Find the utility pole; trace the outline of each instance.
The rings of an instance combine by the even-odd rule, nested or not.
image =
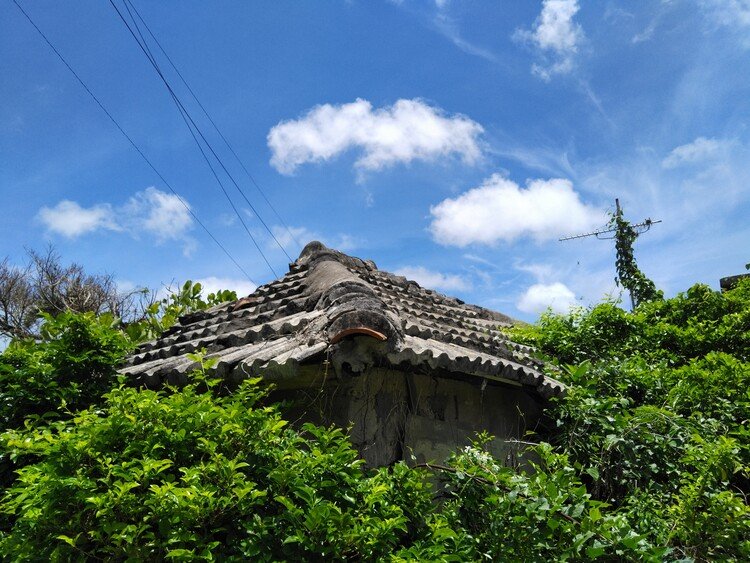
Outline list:
[[[610,222],[611,227],[605,228],[591,232],[563,237],[558,239],[560,242],[589,237],[593,236],[601,240],[609,240],[617,238],[618,231],[620,226],[617,220],[621,218],[623,213],[618,199],[615,200],[616,211],[612,222]],[[652,225],[663,222],[660,220],[653,220],[648,218],[640,223],[629,226],[636,237],[650,230]],[[633,290],[629,289],[631,303],[631,307],[634,311],[636,305]]]

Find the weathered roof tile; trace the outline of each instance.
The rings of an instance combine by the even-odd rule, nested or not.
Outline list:
[[[248,297],[185,316],[159,339],[142,345],[121,371],[148,385],[177,381],[196,365],[187,355],[203,348],[216,359],[219,373],[232,378],[260,375],[269,380],[295,376],[299,363],[317,361],[336,352],[351,337],[365,338],[374,336],[383,341],[375,352],[393,366],[418,366],[489,379],[524,387],[546,398],[562,393],[565,386],[539,372],[541,363],[530,356],[532,348],[510,341],[499,329],[514,324],[510,317],[421,287],[416,282],[377,269],[374,263],[349,256],[314,242],[307,245],[284,277],[260,287]]]

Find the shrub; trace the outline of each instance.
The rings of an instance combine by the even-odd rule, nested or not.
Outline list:
[[[515,330],[515,334],[558,363],[549,369],[571,386],[547,411],[551,428],[527,458],[531,470],[505,467],[482,449],[486,435],[442,463],[366,470],[343,430],[306,425],[294,430],[282,419],[278,406],[265,404],[267,392],[252,379],[231,390],[209,376],[210,362],[197,355],[203,367],[183,389],[147,390],[128,387],[122,381],[100,399],[115,380],[114,367],[136,340],[162,331],[182,312],[209,307],[232,295],[202,299],[194,284],[185,284],[179,293],[157,305],[143,324],[130,326],[128,339],[111,316],[65,314],[46,320],[40,342],[16,341],[0,358],[0,415],[9,430],[0,437],[0,448],[16,466],[18,477],[0,501],[4,530],[0,535],[0,554],[9,559],[65,559],[402,560],[750,560],[749,462],[750,458],[750,281],[723,295],[699,285],[672,299],[644,302],[629,314],[610,302],[564,315],[545,315],[537,326]]]
[[[573,465],[582,467],[582,477],[595,499],[609,502],[654,543],[671,547],[676,558],[747,560],[750,556],[750,512],[748,508],[750,447],[750,281],[743,281],[733,290],[722,294],[700,284],[674,298],[641,303],[634,312],[625,312],[609,302],[565,315],[544,314],[538,325],[515,332],[518,337],[537,346],[547,358],[560,358],[555,375],[570,384],[568,394],[547,411],[554,429],[547,437],[560,451],[568,455]]]
[[[92,313],[74,313],[66,312],[55,317],[47,316],[42,326],[40,340],[15,340],[0,356],[0,423],[5,428],[21,427],[27,417],[60,414],[62,409],[75,410],[87,407],[99,400],[102,394],[111,389],[116,379],[116,367],[132,348],[132,343],[118,328],[118,324],[111,315],[105,314],[97,317]]]
[[[120,385],[110,392],[101,408],[86,409],[67,421],[6,433],[1,440],[12,456],[36,455],[41,461],[24,467],[2,503],[3,513],[17,515],[12,530],[0,541],[0,553],[12,559],[85,558],[124,559],[182,559],[187,558],[284,560],[382,557],[422,532],[430,505],[429,487],[419,474],[402,467],[365,474],[360,460],[342,430],[305,426],[300,432],[289,429],[276,407],[258,405],[264,394],[256,380],[247,381],[229,395],[216,393],[215,383],[201,374],[183,389],[139,390]]]
[[[637,533],[623,515],[610,510],[606,503],[593,500],[565,455],[556,454],[548,444],[541,444],[527,453],[531,456],[531,471],[506,467],[482,450],[481,441],[454,454],[450,461],[452,469],[445,474],[448,501],[443,509],[449,523],[456,529],[466,530],[474,542],[469,560],[513,560],[520,561],[596,559],[600,557],[623,559],[658,559],[668,550],[651,545],[646,535]]]
[[[272,560],[395,560],[564,559],[600,556],[652,558],[665,552],[634,531],[623,516],[610,512],[605,504],[591,499],[567,460],[543,445],[536,453],[541,461],[533,474],[502,467],[477,445],[455,454],[443,475],[441,504],[433,503],[434,487],[422,469],[411,469],[401,462],[388,469],[366,470],[343,430],[305,425],[298,431],[289,427],[275,406],[262,405],[266,394],[256,380],[247,380],[230,393],[203,371],[182,389],[140,390],[120,385],[106,395],[105,404],[82,411],[72,418],[5,433],[0,439],[11,456],[33,456],[39,460],[19,470],[19,477],[6,493],[0,509],[15,520],[0,541],[0,554],[9,559],[109,559],[154,560],[169,559]]]

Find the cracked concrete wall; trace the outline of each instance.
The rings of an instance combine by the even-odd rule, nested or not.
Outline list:
[[[297,425],[306,422],[348,428],[353,443],[369,467],[388,465],[400,460],[442,462],[452,451],[469,444],[476,431],[485,430],[497,438],[488,446],[493,455],[512,464],[518,454],[518,445],[514,441],[523,438],[526,430],[534,428],[540,417],[543,406],[523,389],[458,374],[438,374],[410,373],[390,368],[372,367],[357,376],[337,375],[324,366],[308,366],[306,377],[301,378],[296,389],[276,390],[270,399],[288,401],[285,416]]]

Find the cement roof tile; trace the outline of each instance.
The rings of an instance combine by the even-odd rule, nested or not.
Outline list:
[[[513,324],[508,316],[420,287],[416,282],[376,269],[374,263],[345,255],[317,243],[310,243],[284,277],[262,286],[245,298],[184,317],[157,341],[142,345],[122,372],[150,381],[173,373],[182,374],[194,364],[186,355],[205,346],[218,361],[219,372],[227,374],[243,370],[267,369],[278,372],[285,364],[304,361],[330,347],[333,327],[342,327],[341,322],[368,322],[371,314],[382,317],[381,326],[392,331],[394,340],[386,355],[395,365],[403,362],[498,379],[534,388],[544,398],[564,392],[565,385],[540,373],[541,362],[531,357],[532,349],[508,339],[499,329]]]

